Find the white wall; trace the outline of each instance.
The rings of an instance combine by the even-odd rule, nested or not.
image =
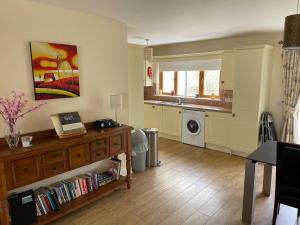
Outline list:
[[[128,47],[128,70],[129,88],[128,92],[129,100],[128,110],[129,108],[129,124],[136,128],[143,128],[144,126],[144,69],[144,46],[134,45],[130,44]]]
[[[0,66],[1,70],[0,75],[0,96],[9,96],[12,90],[25,93],[31,104],[35,104],[33,92],[33,84],[30,55],[29,41],[45,41],[57,43],[73,44],[78,46],[78,54],[80,78],[80,86],[81,96],[76,98],[49,100],[47,105],[42,107],[40,112],[30,114],[18,122],[21,133],[46,129],[53,127],[49,116],[52,114],[67,111],[79,111],[84,121],[93,121],[97,118],[109,117],[114,118],[114,112],[110,109],[109,102],[109,94],[124,93],[125,105],[119,117],[121,122],[128,123],[128,109],[127,104],[128,90],[127,29],[125,24],[112,20],[81,13],[24,0],[0,0],[0,25],[1,29],[0,42]],[[3,136],[3,121],[0,121],[0,136]]]
[[[30,41],[45,41],[59,43],[73,44],[78,46],[78,50],[81,96],[76,98],[49,100],[47,105],[42,107],[41,111],[30,114],[18,123],[22,133],[46,129],[53,127],[49,115],[66,111],[79,111],[84,121],[93,121],[97,118],[109,117],[114,118],[114,112],[110,109],[109,98],[110,94],[124,93],[125,105],[119,116],[121,122],[128,123],[128,60],[127,28],[125,24],[112,20],[98,17],[23,0],[0,0],[0,26],[1,30],[0,41],[0,96],[9,96],[11,91],[24,92],[30,104],[37,104],[34,100],[32,75],[29,44]],[[22,190],[47,184],[79,174],[91,169],[105,164],[105,162],[100,162],[54,177],[17,190]],[[2,136],[4,123],[0,120],[0,136]]]
[[[283,34],[281,33],[271,33],[273,34],[257,35],[250,35],[239,37],[218,39],[192,42],[172,44],[166,45],[154,46],[154,56],[173,55],[195,53],[207,52],[230,49],[234,47],[249,45],[256,45],[267,44],[271,45],[275,47],[273,55],[273,64],[272,73],[270,94],[269,99],[269,111],[273,114],[275,121],[275,125],[278,137],[279,137],[282,115],[282,108],[281,104],[282,98],[282,77],[281,46],[277,45],[279,41],[282,40]]]

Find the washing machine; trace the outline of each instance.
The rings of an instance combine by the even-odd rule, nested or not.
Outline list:
[[[205,147],[205,126],[205,112],[201,111],[192,110],[188,109],[184,109],[183,111],[182,132],[182,142],[188,144],[197,146],[201,147]]]

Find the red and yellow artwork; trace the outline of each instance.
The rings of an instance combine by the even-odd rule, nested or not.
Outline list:
[[[79,81],[78,62],[77,47],[73,45],[60,44],[41,42],[31,42],[30,45],[31,49],[31,53],[33,74],[35,97],[36,100],[42,100],[58,98],[76,97],[80,95]]]

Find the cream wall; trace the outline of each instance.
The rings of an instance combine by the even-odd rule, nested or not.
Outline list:
[[[128,47],[128,80],[129,78],[128,87],[128,95],[129,103],[128,101],[129,117],[129,124],[136,128],[143,128],[144,126],[144,69],[144,46],[134,45],[130,44]]]
[[[31,104],[34,103],[33,85],[29,44],[30,41],[45,41],[59,43],[73,44],[78,46],[79,69],[80,75],[80,86],[81,96],[76,98],[52,100],[49,100],[47,105],[42,107],[41,111],[30,114],[18,122],[21,133],[53,128],[49,116],[52,114],[67,111],[79,111],[84,121],[93,121],[97,118],[109,117],[114,118],[114,112],[110,109],[109,98],[110,94],[123,93],[125,102],[123,111],[119,113],[120,122],[128,123],[128,80],[127,29],[125,24],[113,20],[107,19],[41,4],[24,0],[0,0],[0,25],[1,29],[0,42],[0,63],[1,69],[0,96],[8,96],[12,90],[25,93]],[[0,136],[3,136],[3,121],[0,121]]]
[[[45,41],[78,45],[78,50],[81,96],[76,98],[49,100],[47,105],[42,107],[41,111],[30,114],[18,123],[22,133],[52,128],[52,124],[49,115],[66,111],[79,111],[84,121],[93,121],[97,118],[109,117],[114,118],[114,112],[110,109],[109,94],[124,93],[124,108],[119,114],[120,121],[127,124],[129,120],[128,111],[128,58],[127,29],[125,24],[116,21],[49,6],[23,0],[0,0],[0,26],[1,30],[0,41],[0,96],[8,96],[12,90],[25,93],[31,104],[35,104],[33,92],[33,85],[29,45],[29,41]],[[14,190],[19,191],[30,188],[34,188],[45,185],[83,173],[96,167],[103,166],[108,162],[102,161],[40,182]],[[0,136],[3,136],[3,121],[0,120]]]
[[[275,125],[278,136],[279,136],[282,116],[282,108],[281,104],[282,98],[282,78],[281,55],[281,46],[278,45],[278,43],[282,38],[282,33],[271,33],[273,34],[257,35],[251,35],[240,37],[209,40],[174,44],[156,46],[152,46],[154,49],[154,56],[175,55],[194,53],[209,52],[230,49],[234,47],[242,46],[247,45],[255,45],[268,44],[274,46],[272,73],[270,94],[269,97],[269,111],[273,114],[275,121]]]

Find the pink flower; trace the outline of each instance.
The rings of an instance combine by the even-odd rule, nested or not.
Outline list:
[[[18,94],[17,95],[15,91],[12,91],[12,97],[10,98],[6,98],[0,97],[0,114],[2,117],[4,121],[10,128],[13,132],[15,129],[16,123],[18,119],[23,117],[27,114],[33,111],[37,111],[41,106],[46,104],[46,102],[42,103],[39,104],[33,107],[26,110],[24,110],[25,107],[28,102],[29,101],[22,98],[26,95],[24,93]]]

